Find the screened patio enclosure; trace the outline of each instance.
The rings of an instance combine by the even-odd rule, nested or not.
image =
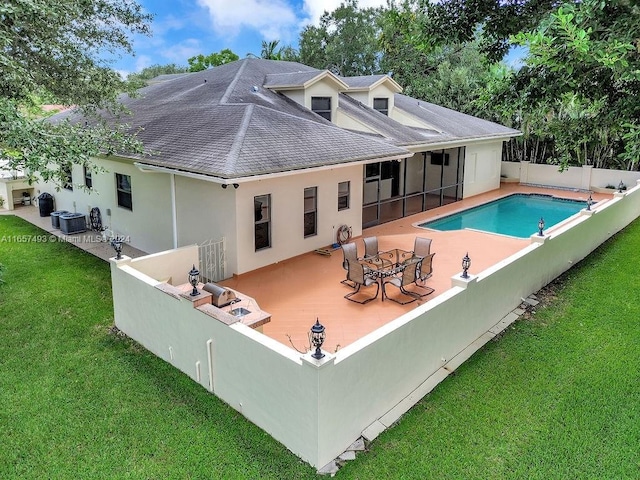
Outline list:
[[[364,167],[363,207],[362,222],[364,228],[387,222],[461,200],[463,196],[464,163],[465,147],[451,149],[419,152],[401,161],[388,161],[369,164]]]

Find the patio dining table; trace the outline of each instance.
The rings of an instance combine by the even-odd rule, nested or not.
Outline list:
[[[385,278],[402,272],[407,264],[417,259],[413,252],[400,249],[392,249],[390,250],[381,252],[375,255],[362,258],[360,262],[371,274],[375,275],[380,284],[380,288]]]

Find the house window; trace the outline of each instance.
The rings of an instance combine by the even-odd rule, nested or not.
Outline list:
[[[270,230],[270,211],[271,195],[268,194],[254,197],[254,208],[255,224],[254,228],[255,248],[256,251],[271,247]]]
[[[63,176],[62,181],[62,185],[64,189],[72,191],[73,190],[72,175],[72,168],[70,164],[67,164],[61,167],[61,168]]]
[[[317,187],[304,188],[304,238],[318,234],[317,233]]]
[[[311,102],[312,100],[312,111],[326,119],[331,121],[331,97],[312,97]]]
[[[388,116],[389,111],[388,106],[389,101],[388,98],[374,98],[373,103],[373,108],[381,113]]]
[[[117,198],[117,202],[118,206],[125,208],[132,211],[132,201],[131,178],[129,175],[115,173],[116,180]]]
[[[85,165],[84,169],[84,173],[85,185],[87,188],[92,188],[92,173],[90,169],[88,169]]]
[[[447,152],[446,154],[442,153],[431,153],[430,157],[430,161],[431,165],[441,165],[448,166],[449,164],[449,155]]]
[[[344,210],[349,209],[350,205],[350,181],[340,182],[338,185],[338,210]]]

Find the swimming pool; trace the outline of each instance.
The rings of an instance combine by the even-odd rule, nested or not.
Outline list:
[[[546,229],[568,218],[587,206],[585,202],[558,198],[545,195],[533,194],[514,194],[440,219],[420,224],[420,227],[444,231],[457,230],[468,228],[517,237],[526,238],[538,231],[537,227],[540,217],[544,218]]]

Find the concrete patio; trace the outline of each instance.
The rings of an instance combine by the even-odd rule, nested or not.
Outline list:
[[[310,252],[245,274],[232,277],[219,283],[255,298],[261,309],[271,314],[271,322],[263,326],[263,333],[284,344],[305,352],[308,348],[308,332],[317,317],[326,328],[327,336],[323,349],[333,352],[348,345],[416,307],[441,295],[451,287],[451,277],[460,274],[462,257],[467,253],[471,259],[470,273],[481,271],[508,257],[531,243],[529,239],[520,239],[468,230],[444,232],[423,229],[414,225],[514,193],[541,193],[587,201],[587,193],[570,190],[561,190],[524,186],[512,183],[503,183],[500,189],[365,230],[363,236],[378,236],[381,251],[396,248],[412,250],[415,236],[432,238],[431,251],[436,253],[433,264],[434,272],[428,283],[436,292],[404,306],[391,301],[382,301],[382,296],[363,306],[342,298],[352,290],[339,282],[345,278],[341,249],[334,250],[330,256]],[[52,227],[50,217],[40,217],[37,206],[21,206],[10,212],[0,210],[1,214],[14,214],[43,229],[52,239],[66,241],[106,261],[115,255],[113,248],[99,234],[89,231],[74,235],[65,235]],[[146,253],[124,243],[123,254],[133,258],[143,257]],[[362,237],[349,240],[356,243],[360,257],[364,252]],[[612,195],[596,193],[592,195],[595,202],[608,199]]]

